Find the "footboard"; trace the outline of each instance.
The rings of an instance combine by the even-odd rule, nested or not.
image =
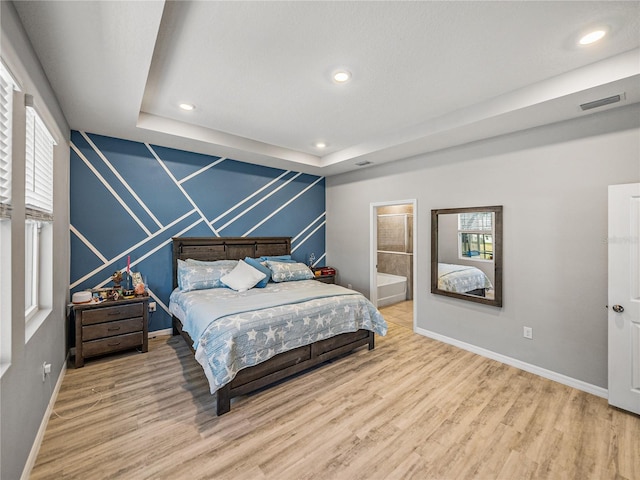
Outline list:
[[[367,330],[358,330],[357,332],[340,334],[340,335],[289,351],[281,353],[262,363],[252,367],[241,370],[230,384],[228,384],[217,392],[217,414],[221,415],[230,411],[230,400],[234,397],[252,392],[285,378],[313,367],[350,352],[361,346],[368,345],[370,351],[374,346],[374,333]]]
[[[279,354],[257,365],[240,370],[231,382],[217,391],[217,402],[216,411],[218,416],[230,411],[230,400],[234,397],[247,394],[290,376],[308,369],[350,352],[367,344],[369,351],[375,348],[374,332],[366,330],[357,330],[359,331],[342,334],[285,352]],[[193,342],[188,333],[183,331],[181,321],[173,316],[174,334],[181,334],[191,349]]]
[[[217,391],[217,414],[221,415],[230,411],[230,398],[250,393],[290,376],[316,366],[366,345],[371,351],[374,347],[374,332],[366,330],[359,330],[355,332],[345,333],[279,354],[257,365],[240,370],[231,382]],[[177,269],[179,260],[193,259],[202,261],[235,260],[251,257],[291,255],[291,237],[195,237],[187,238],[175,237],[173,241],[173,287],[178,287]],[[193,341],[187,332],[183,332],[182,322],[174,315],[173,320],[173,334],[181,334],[193,352]]]

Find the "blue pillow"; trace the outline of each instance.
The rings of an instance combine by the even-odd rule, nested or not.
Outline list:
[[[309,267],[301,263],[293,262],[267,261],[267,265],[272,271],[272,278],[274,282],[282,282],[304,280],[316,278],[314,274]]]
[[[266,266],[261,263],[260,260],[249,257],[247,257],[243,260],[248,264],[266,275],[266,277],[255,285],[255,287],[260,288],[265,288],[271,278],[271,270]]]
[[[291,255],[283,255],[279,256],[261,256],[260,259],[262,261],[274,261],[286,263],[296,263],[296,260],[292,260]]]

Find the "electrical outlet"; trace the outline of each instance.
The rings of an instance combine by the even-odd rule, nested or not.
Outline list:
[[[43,383],[46,379],[46,375],[51,373],[51,364],[46,362],[43,363],[42,372],[42,377]]]
[[[523,334],[524,338],[530,339],[534,338],[532,336],[532,328],[530,327],[525,327],[527,326],[523,327]]]
[[[155,312],[157,307],[157,303],[155,302],[149,302],[148,307],[149,312]]]

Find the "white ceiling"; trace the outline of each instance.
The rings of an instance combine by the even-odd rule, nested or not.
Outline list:
[[[402,2],[102,1],[21,1],[14,4],[72,129],[161,145],[326,176],[359,168],[355,164],[366,160],[377,164],[640,101],[640,2],[488,2],[482,1]],[[590,28],[605,25],[610,34],[592,47],[577,47],[577,37]],[[578,107],[583,103],[624,92],[621,103],[586,112]],[[331,72],[341,67],[352,72],[352,80],[343,86],[332,83]],[[183,101],[197,105],[195,111],[185,113],[176,106]],[[313,145],[320,140],[329,144],[323,151]]]

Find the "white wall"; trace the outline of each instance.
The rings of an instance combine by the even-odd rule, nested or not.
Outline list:
[[[19,100],[14,120],[18,120],[15,131],[13,148],[11,260],[11,363],[0,379],[0,479],[17,479],[21,477],[50,400],[52,391],[64,367],[66,356],[66,305],[68,301],[69,267],[69,128],[48,82],[23,30],[12,3],[4,1],[0,4],[2,25],[1,55],[23,90],[16,96]],[[36,109],[58,142],[54,152],[54,205],[52,282],[53,286],[51,310],[39,327],[30,337],[25,335],[24,294],[25,247],[24,224],[24,94],[32,94]],[[43,383],[42,366],[45,361],[52,364],[50,379]]]
[[[417,327],[603,388],[607,383],[607,185],[640,182],[640,106],[634,105],[585,116],[579,119],[534,129],[333,177],[327,178],[327,262],[339,270],[339,282],[369,294],[369,203],[417,198],[417,233],[418,240],[416,282]],[[430,209],[477,206],[504,205],[504,307],[497,308],[430,294]],[[522,338],[523,326],[533,327],[533,341]]]

